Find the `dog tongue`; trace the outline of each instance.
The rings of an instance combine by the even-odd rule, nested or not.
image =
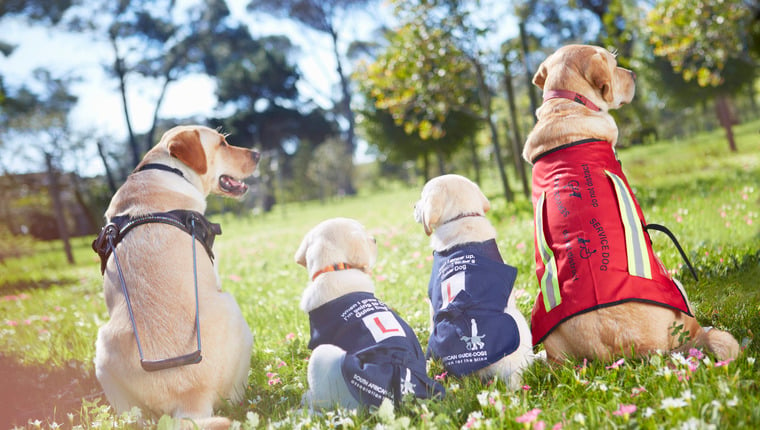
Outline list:
[[[232,177],[226,175],[220,176],[220,182],[223,189],[231,193],[236,194],[241,194],[247,191],[248,187],[247,185],[232,178]]]

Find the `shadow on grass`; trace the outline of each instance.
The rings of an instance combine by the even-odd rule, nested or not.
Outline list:
[[[39,366],[25,366],[19,364],[11,358],[0,355],[0,424],[2,428],[24,427],[31,421],[38,420],[42,423],[53,423],[64,424],[70,422],[68,414],[72,414],[74,422],[78,421],[83,398],[91,399],[104,395],[94,375],[77,367],[50,369]]]

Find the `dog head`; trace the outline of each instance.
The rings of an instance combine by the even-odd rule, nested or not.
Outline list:
[[[430,236],[435,229],[448,222],[467,216],[483,216],[490,208],[490,203],[477,184],[460,175],[449,174],[434,178],[427,182],[423,188],[420,200],[415,203],[414,212],[415,221],[422,225],[426,234]]]
[[[258,152],[244,148],[231,146],[227,143],[226,136],[212,129],[202,126],[179,126],[166,131],[157,145],[148,152],[138,168],[145,164],[156,162],[168,162],[172,165],[179,167],[187,176],[197,176],[200,188],[205,196],[211,193],[231,197],[242,197],[249,187],[242,181],[253,173],[261,156]],[[171,163],[175,160],[181,163]],[[196,181],[191,180],[195,185]]]
[[[580,45],[568,45],[559,49],[542,62],[533,78],[533,83],[544,91],[544,103],[537,109],[536,114],[538,120],[526,140],[523,152],[524,159],[531,163],[542,154],[568,143],[591,138],[607,141],[614,147],[618,138],[618,128],[614,119],[608,112],[632,101],[635,91],[635,75],[631,71],[617,66],[615,56],[605,49],[596,46]]]
[[[367,272],[373,267],[377,256],[377,246],[374,239],[357,220],[344,218],[334,218],[321,222],[306,234],[295,254],[295,262],[307,268],[310,278],[314,277],[318,273],[335,265],[344,264],[350,267]]]
[[[568,45],[559,49],[544,60],[539,67],[533,78],[533,83],[546,93],[552,90],[561,90],[570,91],[583,95],[603,110],[614,109],[632,101],[635,91],[635,74],[629,70],[617,66],[616,56],[602,47],[586,45]]]

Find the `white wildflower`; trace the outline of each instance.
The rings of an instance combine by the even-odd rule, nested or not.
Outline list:
[[[573,417],[573,421],[582,425],[586,424],[585,423],[585,415],[584,415],[580,413],[576,413]]]
[[[747,359],[748,365],[749,363],[752,367],[754,364],[756,359],[754,358],[756,357],[749,357],[748,355]]]
[[[681,430],[712,430],[717,428],[715,425],[707,423],[695,417],[690,417],[687,421],[682,423],[680,427]]]
[[[726,401],[726,406],[731,407],[735,407],[738,405],[739,401],[737,397],[735,395],[733,398]]]
[[[661,402],[661,409],[671,409],[684,407],[688,405],[686,401],[682,398],[678,398],[666,397]]]
[[[393,422],[395,419],[394,408],[393,404],[390,399],[384,398],[382,402],[377,411],[377,415],[381,422],[388,423]]]
[[[647,407],[641,412],[641,416],[645,418],[648,418],[654,415],[656,411],[652,408],[651,407]]]
[[[484,407],[488,405],[488,399],[489,393],[486,391],[482,391],[476,395],[477,399],[481,407]]]

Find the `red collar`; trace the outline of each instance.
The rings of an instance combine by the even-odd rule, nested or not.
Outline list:
[[[587,98],[580,94],[572,91],[566,90],[551,90],[544,92],[543,97],[544,101],[551,99],[558,98],[563,98],[571,100],[581,104],[594,111],[600,111],[602,110]]]
[[[313,282],[319,275],[329,272],[352,269],[360,269],[360,267],[351,265],[347,263],[337,263],[326,267],[316,272],[312,277]]]

